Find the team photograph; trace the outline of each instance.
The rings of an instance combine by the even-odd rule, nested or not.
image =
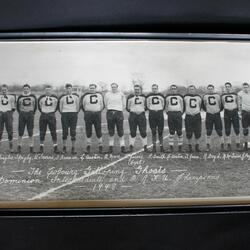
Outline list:
[[[0,201],[75,200],[145,199],[205,198],[214,197],[246,197],[250,195],[249,173],[250,151],[250,75],[248,71],[250,60],[247,55],[250,45],[237,42],[232,43],[156,41],[81,41],[61,42],[0,42],[1,65],[0,76]]]

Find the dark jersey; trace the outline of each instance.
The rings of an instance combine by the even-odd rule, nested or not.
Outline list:
[[[185,110],[186,114],[191,115],[195,115],[199,113],[200,113],[202,105],[202,100],[201,96],[197,95],[194,95],[188,94],[184,96],[184,98]]]
[[[145,111],[146,109],[146,97],[143,95],[136,95],[132,94],[127,97],[126,108],[128,112],[131,112],[139,114]]]
[[[236,93],[226,93],[221,96],[221,98],[222,104],[224,108],[224,109],[229,110],[239,109],[238,108],[238,98]]]
[[[30,94],[28,95],[20,95],[17,100],[17,111],[20,112],[35,112],[37,109],[37,99],[34,94]]]
[[[41,113],[52,113],[57,111],[58,107],[58,100],[57,96],[53,95],[48,96],[44,95],[42,95],[38,100],[38,108]]]
[[[104,99],[102,95],[103,94],[96,92],[98,93],[87,93],[82,96],[81,101],[81,107],[84,111],[88,111],[95,112],[102,111],[104,107]]]
[[[178,111],[182,112],[184,111],[184,107],[183,98],[181,95],[177,94],[170,94],[165,97],[166,103],[166,112],[173,111]]]
[[[155,93],[157,94],[151,93],[147,96],[146,101],[146,105],[148,110],[153,111],[157,111],[164,110],[165,106],[165,100],[164,96],[160,93]]]

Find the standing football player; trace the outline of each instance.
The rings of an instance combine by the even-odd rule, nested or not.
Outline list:
[[[149,124],[151,129],[152,135],[153,153],[157,152],[156,151],[156,147],[157,131],[158,133],[159,140],[160,146],[160,152],[164,152],[163,144],[163,140],[164,120],[164,116],[163,112],[165,107],[165,100],[164,96],[160,93],[159,94],[159,89],[157,84],[153,84],[152,87],[152,92],[147,96],[146,101],[147,108],[149,111]]]
[[[121,150],[122,153],[126,153],[124,137],[124,130],[123,126],[124,118],[123,112],[126,106],[126,102],[124,94],[118,90],[118,84],[116,83],[112,83],[111,86],[111,92],[108,92],[105,96],[104,101],[105,99],[105,106],[107,109],[106,117],[108,125],[109,137],[109,153],[113,153],[114,140],[115,128],[116,127],[119,138]]]
[[[81,99],[81,107],[84,113],[85,127],[87,138],[87,153],[90,153],[90,149],[92,133],[92,126],[94,126],[99,145],[99,153],[102,153],[103,148],[102,137],[102,126],[101,124],[102,120],[101,113],[104,108],[104,100],[102,94],[96,91],[98,85],[94,84],[90,84],[89,87],[89,92],[83,95]]]
[[[4,125],[8,135],[9,145],[10,152],[13,153],[13,113],[15,110],[15,96],[10,94],[8,94],[8,86],[5,84],[3,84],[1,88],[0,101],[0,146],[4,129]]]
[[[147,134],[146,130],[147,128],[146,123],[147,123],[145,114],[146,106],[146,99],[145,95],[142,94],[142,89],[140,85],[134,85],[134,94],[129,95],[127,99],[127,101],[126,108],[129,113],[129,118],[128,118],[130,130],[130,151],[132,152],[134,147],[136,136],[138,126],[139,130],[144,150],[144,152],[148,152],[147,145]]]
[[[201,96],[197,94],[196,86],[192,85],[191,84],[188,88],[188,94],[185,95],[184,98],[185,114],[186,112],[185,119],[185,123],[186,137],[188,142],[189,152],[192,152],[192,139],[194,135],[195,141],[195,150],[196,152],[200,152],[199,145],[199,141],[201,136],[202,124],[201,113],[202,104],[202,100]]]
[[[249,84],[247,83],[243,83],[242,88],[242,89],[238,94],[238,102],[239,112],[242,120],[242,124],[244,139],[244,146],[243,148],[246,152],[248,149],[248,138],[250,122],[250,91]]]
[[[231,127],[233,127],[236,137],[236,145],[237,149],[240,149],[240,128],[238,110],[238,99],[237,94],[233,92],[232,88],[232,84],[230,82],[226,82],[224,86],[225,86],[225,92],[221,97],[222,103],[224,110],[224,117],[225,137],[225,142],[227,146],[227,150],[230,151],[231,149]]]
[[[204,95],[203,100],[204,107],[203,107],[206,112],[206,118],[205,122],[206,130],[206,137],[207,151],[211,151],[211,136],[213,131],[213,127],[215,130],[220,139],[221,150],[223,151],[224,149],[224,140],[222,130],[222,122],[220,113],[222,109],[222,106],[221,99],[220,95],[214,92],[214,86],[210,83],[207,87],[207,94]]]
[[[75,149],[76,133],[76,129],[78,117],[79,107],[79,97],[77,94],[73,94],[72,91],[72,84],[69,83],[65,85],[66,93],[67,94],[62,95],[59,100],[59,111],[61,114],[62,133],[63,133],[62,137],[63,141],[63,154],[67,153],[67,151],[66,144],[69,131],[70,129],[70,133],[72,145],[71,150],[71,154],[75,154],[77,153]]]
[[[174,148],[174,137],[175,133],[177,134],[178,146],[178,151],[181,152],[182,150],[183,139],[182,128],[182,115],[184,111],[184,107],[183,98],[179,93],[178,95],[178,90],[177,86],[173,84],[173,85],[170,86],[170,94],[167,95],[165,99],[166,101],[166,110],[168,117],[169,137],[169,141],[170,151],[173,152]]]
[[[22,139],[26,126],[28,132],[30,149],[30,153],[34,153],[34,142],[33,135],[34,123],[34,119],[35,113],[37,109],[37,99],[35,95],[31,94],[31,88],[29,84],[25,84],[24,86],[23,84],[23,94],[18,97],[17,102],[17,110],[19,114],[18,131],[19,136],[18,139],[18,145],[17,149],[18,153],[21,153],[22,143]]]
[[[44,153],[44,142],[47,129],[48,126],[49,128],[53,143],[54,153],[59,153],[58,149],[57,140],[57,133],[56,129],[57,127],[57,123],[55,114],[58,108],[58,99],[56,95],[52,94],[52,86],[48,85],[45,88],[45,94],[40,96],[38,100],[38,108],[41,113],[39,120],[40,140],[40,153]]]

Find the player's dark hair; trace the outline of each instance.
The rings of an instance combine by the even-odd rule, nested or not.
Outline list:
[[[207,86],[207,89],[210,87],[214,88],[214,85],[210,84]]]
[[[171,86],[170,84],[170,89],[174,88],[173,87],[177,89],[178,88],[177,85],[173,84]]]
[[[46,83],[45,88],[52,88],[52,85],[48,84],[47,85]]]
[[[189,84],[188,89],[192,87],[196,89],[196,86],[194,85],[190,85]]]
[[[1,87],[1,88],[5,88],[4,87],[8,89],[8,85],[7,84],[3,84]]]
[[[227,82],[223,85],[227,86],[225,85],[230,85],[228,86],[232,87],[232,84],[229,82]]]
[[[71,87],[72,89],[72,84],[68,83],[65,85],[65,88],[70,88]]]
[[[243,86],[248,86],[249,88],[249,85],[246,81],[245,83],[244,81]]]
[[[95,86],[93,87],[97,88],[97,85],[93,83],[91,83],[90,85],[89,83],[89,89],[91,86]]]
[[[139,87],[142,91],[142,86],[138,84],[136,84],[135,83],[134,88],[137,87]]]
[[[118,86],[118,84],[114,82],[112,83],[111,84],[111,88],[112,86],[112,85],[116,85],[117,88]]]
[[[24,83],[23,88],[28,87],[30,89],[31,88],[29,84],[25,84]]]
[[[152,84],[152,87],[156,86],[158,89],[158,84]]]

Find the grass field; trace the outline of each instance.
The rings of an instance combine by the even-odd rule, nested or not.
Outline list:
[[[88,199],[159,198],[167,198],[235,196],[245,196],[250,195],[250,184],[249,180],[250,166],[250,155],[246,152],[219,152],[219,140],[214,134],[212,153],[188,153],[185,144],[183,153],[163,154],[158,153],[153,155],[142,152],[140,143],[137,139],[134,153],[125,155],[119,153],[119,147],[116,147],[113,155],[106,154],[102,155],[97,154],[97,147],[94,147],[91,155],[83,154],[86,144],[82,111],[79,116],[77,135],[77,155],[53,155],[50,134],[46,136],[45,151],[43,155],[37,154],[29,155],[27,140],[24,140],[23,152],[21,155],[8,153],[8,141],[2,142],[0,160],[0,200],[30,200],[79,199],[83,200]],[[39,150],[38,123],[39,115],[36,113],[35,126],[35,149]],[[104,145],[107,145],[108,136],[105,115],[103,113],[103,133]],[[61,121],[58,113],[58,142],[61,147]],[[168,135],[167,126],[164,132],[164,142],[167,149]],[[125,121],[125,137],[127,143],[129,134],[127,121]],[[201,147],[205,151],[205,138],[203,132]],[[17,113],[14,117],[14,128],[17,128]],[[151,135],[149,131],[148,143],[151,144]],[[16,131],[13,138],[17,138]],[[97,146],[95,140],[93,145]]]

